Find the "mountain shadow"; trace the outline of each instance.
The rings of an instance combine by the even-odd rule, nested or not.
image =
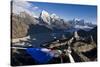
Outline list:
[[[50,33],[51,31],[52,30],[42,25],[37,25],[39,24],[35,25],[31,24],[30,23],[27,35],[31,35],[43,33]]]

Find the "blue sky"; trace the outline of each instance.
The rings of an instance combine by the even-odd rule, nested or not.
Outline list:
[[[55,3],[50,3],[42,2],[38,2],[24,1],[14,0],[13,3],[13,12],[18,14],[19,13],[24,11],[31,15],[36,16],[36,17],[40,15],[41,11],[45,10],[46,11],[51,14],[54,13],[63,19],[67,21],[70,20],[75,19],[73,18],[83,19],[88,22],[91,22],[96,24],[97,20],[97,7],[96,6],[82,5],[67,4]]]
[[[36,2],[28,2],[31,3],[31,4],[36,6],[39,7],[39,10],[33,11],[36,12],[38,14],[43,10],[45,10],[51,14],[54,13],[61,17],[62,18],[66,20],[70,20],[75,18],[84,19],[85,21],[89,21],[93,23],[96,23],[97,21],[97,7],[92,5],[93,6],[85,5],[79,5],[67,4],[63,4],[59,3],[61,4],[57,3],[50,3]]]

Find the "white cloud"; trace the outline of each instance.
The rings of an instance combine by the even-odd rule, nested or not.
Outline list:
[[[31,9],[36,10],[40,8],[36,6]]]
[[[24,12],[24,11],[31,15],[36,16],[34,12],[33,14],[33,11],[39,9],[37,6],[35,6],[32,4],[26,1],[14,0],[13,1],[13,13],[19,14],[20,12]],[[31,10],[30,11],[30,9],[31,9]]]

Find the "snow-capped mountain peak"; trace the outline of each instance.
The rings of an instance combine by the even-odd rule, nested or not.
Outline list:
[[[82,19],[76,18],[72,19],[75,21],[80,21]]]
[[[41,20],[45,23],[49,25],[50,25],[50,16],[48,12],[44,10],[43,10],[40,15]]]
[[[47,16],[50,14],[46,11],[44,10],[43,9],[42,14],[43,14]]]
[[[51,13],[51,18],[58,19],[60,17],[58,16],[57,15],[53,13],[52,15]]]
[[[49,28],[53,28],[62,29],[69,27],[67,25],[67,23],[65,23],[64,19],[61,18],[57,15],[55,13],[49,14],[47,11],[43,10],[40,14],[39,19],[40,19],[39,23],[40,21],[40,24],[45,26]]]

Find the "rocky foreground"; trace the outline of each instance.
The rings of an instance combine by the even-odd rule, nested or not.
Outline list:
[[[96,27],[93,29],[88,32],[86,32],[80,31],[82,32],[78,31],[73,33],[73,36],[72,36],[68,38],[64,36],[63,35],[61,39],[55,39],[49,42],[46,42],[39,47],[44,48],[46,48],[51,50],[54,51],[56,57],[54,57],[49,61],[45,64],[63,63],[68,63],[72,62],[70,60],[68,51],[69,51],[75,63],[76,62],[84,62],[93,61],[97,61],[97,41],[95,40],[97,37],[98,36],[94,33],[93,32],[97,32],[96,31]],[[27,46],[24,48],[23,46],[23,48],[19,46],[20,47],[16,46],[19,48],[13,48],[13,43],[12,45],[12,49],[11,47],[12,51],[11,56],[12,56],[11,58],[12,62],[11,60],[11,65],[15,66],[18,65],[16,66],[23,65],[33,65],[42,64],[40,63],[36,63],[36,62],[32,56],[28,54],[27,53],[25,49],[26,48],[31,48],[29,47],[35,48],[31,46]],[[84,35],[81,34],[85,33],[84,34]],[[20,40],[23,41],[23,40],[24,39]],[[91,31],[92,31],[92,33],[90,32]],[[88,33],[89,35],[86,34]],[[27,42],[29,41],[24,41]]]

